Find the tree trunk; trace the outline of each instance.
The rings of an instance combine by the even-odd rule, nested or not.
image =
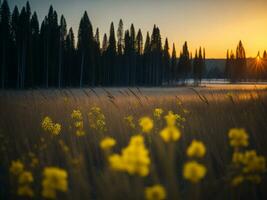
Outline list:
[[[1,72],[1,88],[4,89],[5,85],[5,75],[6,61],[6,50],[5,39],[3,42],[3,52],[2,56],[3,56]]]
[[[84,63],[84,53],[83,51],[82,58],[81,68],[80,77],[80,87],[82,87],[83,81],[83,77]]]
[[[58,87],[61,88],[61,75],[62,71],[61,73],[62,69],[62,45],[60,41],[59,55],[59,64],[58,79]]]

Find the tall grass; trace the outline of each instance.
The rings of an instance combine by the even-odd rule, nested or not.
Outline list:
[[[0,156],[1,177],[3,184],[0,197],[4,199],[18,198],[16,194],[16,182],[7,170],[13,160],[21,160],[29,170],[33,172],[35,178],[33,187],[35,192],[35,199],[41,199],[42,170],[48,166],[57,166],[64,169],[68,172],[68,192],[59,194],[58,199],[145,199],[145,187],[157,184],[163,185],[166,189],[168,199],[267,199],[266,182],[265,176],[260,184],[245,183],[236,188],[231,186],[229,176],[229,167],[231,163],[232,149],[229,145],[228,134],[229,129],[236,127],[243,128],[249,133],[250,149],[255,149],[261,155],[267,156],[267,89],[242,88],[220,89],[199,88],[159,89],[129,88],[103,89],[96,89],[45,90],[19,91],[1,91],[0,96]],[[158,133],[165,123],[163,120],[155,124],[154,132],[145,136],[146,144],[152,162],[149,175],[145,178],[114,171],[109,167],[106,153],[100,149],[99,144],[104,135],[115,138],[117,143],[112,151],[118,153],[128,144],[131,136],[141,132],[138,126],[138,119],[143,116],[153,117],[154,108],[162,108],[166,114],[170,110],[184,117],[186,121],[181,123],[181,140],[169,145],[163,142]],[[186,150],[193,139],[201,140],[206,146],[207,153],[202,162],[207,168],[207,175],[199,184],[193,184],[183,179],[182,172],[183,164],[187,161]],[[107,132],[100,134],[90,128],[87,119],[88,111],[94,106],[100,106],[106,118]],[[71,115],[72,111],[77,109],[81,111],[84,117],[84,128],[86,135],[78,138],[73,131]],[[61,133],[57,136],[52,136],[41,129],[41,121],[45,116],[49,116],[55,121],[62,125]],[[128,127],[123,118],[133,114],[137,128],[133,130]],[[32,152],[39,162],[35,167],[30,165],[32,158]],[[69,151],[64,151],[64,146],[68,147]]]

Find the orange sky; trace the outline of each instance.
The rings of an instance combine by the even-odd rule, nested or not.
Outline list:
[[[48,12],[49,5],[53,4],[59,15],[64,14],[67,20],[68,27],[73,27],[76,35],[80,19],[84,10],[87,10],[95,30],[99,26],[101,36],[109,31],[109,27],[112,20],[116,26],[121,18],[124,20],[125,29],[130,27],[130,23],[134,23],[136,29],[141,28],[145,39],[146,31],[151,31],[155,23],[160,27],[163,43],[167,35],[170,43],[175,43],[178,55],[184,41],[188,41],[190,51],[194,52],[200,45],[206,47],[206,54],[208,58],[225,58],[227,49],[231,49],[235,50],[238,41],[242,39],[248,57],[256,57],[258,50],[262,53],[265,48],[267,51],[267,0],[74,0],[51,0],[47,1],[39,0],[31,0],[32,10],[38,11],[40,22]],[[27,0],[14,0],[10,2],[12,10],[16,3],[21,7]]]

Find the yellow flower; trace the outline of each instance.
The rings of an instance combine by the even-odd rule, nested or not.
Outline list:
[[[88,119],[90,128],[94,129],[100,132],[104,132],[107,131],[105,119],[105,117],[100,108],[98,107],[93,107],[90,110],[89,114],[88,112]]]
[[[257,152],[253,150],[251,151],[246,151],[244,155],[243,162],[243,163],[245,166],[243,170],[244,174],[245,173],[257,172],[262,173],[266,171],[266,161],[265,157],[261,156],[259,156],[255,153]]]
[[[152,128],[153,129],[154,124],[152,119],[148,117],[143,117],[139,120],[139,124],[142,129],[142,130],[144,133],[148,133],[151,132]]]
[[[21,185],[20,187],[19,185],[17,192],[18,196],[33,197],[34,195],[34,193],[32,189],[29,185]]]
[[[195,140],[193,140],[191,144],[187,149],[187,156],[190,157],[198,157],[200,158],[204,156],[206,152],[206,150],[205,146],[202,142]]]
[[[50,132],[54,135],[59,135],[59,134],[61,130],[61,125],[57,123],[55,125],[54,123],[53,130]]]
[[[196,183],[203,179],[206,174],[206,167],[204,165],[200,164],[195,161],[190,161],[185,164],[183,170],[183,174],[184,178],[192,182],[192,183]]]
[[[145,191],[145,194],[146,200],[162,200],[166,199],[166,192],[163,186],[159,185],[155,185],[151,187],[147,187]]]
[[[163,109],[159,108],[157,108],[153,111],[155,112],[153,113],[155,118],[160,119],[160,118],[163,113]]]
[[[108,160],[111,168],[112,169],[116,171],[123,171],[125,168],[122,158],[119,154],[114,154],[110,156],[109,156]]]
[[[78,130],[80,129],[76,130],[76,134],[79,138],[80,137],[85,135],[85,131],[83,130]]]
[[[244,154],[239,152],[234,152],[232,156],[232,162],[236,164],[239,164],[243,162],[244,158]]]
[[[46,131],[51,131],[53,128],[53,123],[51,118],[47,116],[47,117],[44,118],[41,125],[42,125],[42,128]]]
[[[44,180],[43,178],[42,184],[43,188],[42,193],[43,197],[48,198],[52,198],[52,199],[56,198],[56,191],[66,192],[68,188],[68,183],[67,181],[68,175],[66,171],[62,169],[55,167],[46,167],[43,172]]]
[[[77,120],[82,120],[83,119],[82,114],[80,110],[73,110],[72,115],[71,113],[71,118]]]
[[[172,113],[174,112],[170,111],[169,110],[168,115],[165,116],[165,121],[166,119],[167,126],[175,126],[177,118],[177,115],[176,115]]]
[[[134,117],[131,115],[128,116],[124,118],[124,119],[128,125],[129,127],[134,129],[135,127],[134,121],[133,123]]]
[[[57,123],[55,124],[50,117],[45,117],[43,120],[41,126],[42,124],[42,127],[45,131],[49,132],[54,135],[58,135],[60,133],[61,129],[61,125]]]
[[[104,150],[107,150],[111,148],[116,144],[116,140],[110,137],[108,137],[104,138],[100,143],[100,147]]]
[[[161,129],[160,135],[162,139],[166,142],[176,141],[180,139],[181,135],[181,133],[179,129],[174,126],[169,126],[167,127],[162,130]]]
[[[230,141],[230,145],[234,147],[243,147],[241,146],[245,147],[248,146],[248,135],[244,129],[240,129],[234,128],[230,130],[228,134]]]
[[[150,162],[149,153],[144,144],[144,139],[143,137],[139,135],[140,136],[134,136],[132,137],[128,146],[122,150],[122,154],[121,155],[115,154],[109,157],[109,162],[112,169],[114,170],[127,172],[132,175],[135,174],[141,176],[147,176],[149,173],[149,168]]]
[[[10,173],[12,173],[14,175],[18,175],[23,172],[24,168],[24,166],[22,162],[18,160],[16,161],[12,161],[11,165],[9,169]]]
[[[75,127],[79,129],[83,129],[83,121],[76,121],[74,124]]]
[[[18,183],[21,184],[25,184],[32,183],[34,180],[31,172],[27,171],[22,172],[19,176]]]
[[[244,177],[241,175],[234,177],[231,182],[232,187],[233,186],[237,186],[241,184],[244,180]]]

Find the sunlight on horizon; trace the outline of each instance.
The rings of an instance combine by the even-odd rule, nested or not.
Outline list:
[[[141,28],[145,40],[147,30],[151,33],[154,24],[158,25],[161,31],[163,46],[166,37],[168,37],[170,50],[171,53],[173,43],[175,43],[177,56],[178,56],[184,42],[187,41],[189,48],[193,55],[196,49],[200,47],[205,47],[207,58],[225,58],[227,49],[235,51],[239,40],[242,40],[245,48],[247,57],[256,57],[258,51],[262,52],[267,49],[267,11],[266,13],[267,4],[267,0],[237,0],[233,1],[227,0],[223,1],[205,0],[200,1],[192,0],[182,0],[178,1],[168,0],[164,1],[138,0],[134,1],[108,0],[97,1],[93,0],[78,0],[74,3],[69,0],[50,0],[48,3],[40,0],[30,1],[33,10],[37,10],[40,24],[47,12],[50,4],[58,11],[58,15],[64,14],[67,20],[68,27],[73,27],[75,31],[75,37],[77,37],[77,31],[80,19],[84,11],[87,10],[95,31],[98,26],[100,30],[101,42],[104,33],[109,33],[110,22],[113,21],[116,29],[120,18],[123,19],[125,29],[129,28],[131,23],[134,23],[136,31]],[[14,0],[10,2],[12,11],[15,4],[18,4],[20,8],[26,3],[26,0]]]

